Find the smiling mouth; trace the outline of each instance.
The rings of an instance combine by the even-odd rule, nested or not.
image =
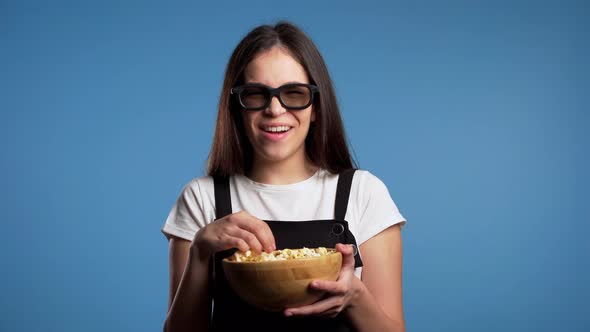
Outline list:
[[[275,127],[261,127],[260,129],[263,131],[267,133],[274,134],[280,134],[288,132],[291,128],[290,126],[279,126]]]

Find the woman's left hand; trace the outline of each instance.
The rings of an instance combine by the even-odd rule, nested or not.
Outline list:
[[[298,316],[313,315],[333,318],[343,311],[350,305],[351,301],[359,291],[362,283],[354,274],[354,268],[355,262],[353,249],[351,245],[336,244],[336,249],[343,255],[342,267],[337,281],[313,280],[309,287],[314,290],[323,291],[328,294],[321,300],[310,305],[296,308],[289,308],[284,311],[284,316]]]

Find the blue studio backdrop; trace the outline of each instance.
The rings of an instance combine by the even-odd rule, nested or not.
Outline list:
[[[160,228],[184,184],[203,173],[211,141],[225,64],[238,41],[254,26],[286,19],[302,27],[319,46],[334,80],[349,139],[359,164],[382,179],[408,222],[404,230],[404,306],[408,331],[589,331],[590,278],[587,205],[589,181],[589,6],[587,1],[361,1],[230,2],[171,1],[0,1],[0,288],[0,331],[161,331],[167,308],[168,284],[168,246]]]

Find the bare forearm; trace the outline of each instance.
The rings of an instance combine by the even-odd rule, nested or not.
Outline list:
[[[210,315],[210,310],[208,296],[209,260],[205,258],[198,259],[198,254],[191,252],[187,262],[187,266],[182,277],[172,304],[168,312],[164,327],[164,332],[199,331],[207,331]]]
[[[354,326],[359,332],[372,331],[380,331],[405,332],[405,325],[403,319],[395,320],[391,317],[387,315],[364,284],[359,280],[360,285],[359,291],[351,303],[350,307],[346,309],[345,314]]]

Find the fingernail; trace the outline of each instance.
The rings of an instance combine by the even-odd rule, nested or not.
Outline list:
[[[294,314],[290,311],[286,311],[288,312],[285,312],[285,316],[289,317],[293,315]]]

